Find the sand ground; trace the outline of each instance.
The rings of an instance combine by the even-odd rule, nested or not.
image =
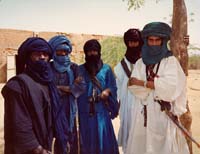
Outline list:
[[[192,125],[192,134],[195,139],[200,143],[200,70],[190,70],[189,72],[187,88],[187,94],[189,102],[189,106],[192,114],[192,120],[193,118]],[[3,154],[4,139],[3,138],[3,126],[4,108],[3,99],[1,93],[0,96],[0,154]],[[113,122],[114,127],[116,135],[116,137],[119,129],[119,118],[116,118]],[[200,154],[200,149],[197,148],[196,145],[193,144],[193,154]],[[3,86],[5,84],[0,84],[0,91]],[[122,151],[120,147],[120,153],[122,154]]]

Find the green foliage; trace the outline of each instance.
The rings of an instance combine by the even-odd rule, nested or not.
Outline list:
[[[129,10],[132,8],[135,10],[139,8],[144,5],[145,0],[122,0],[125,1],[129,1],[127,3],[128,7],[128,11]]]
[[[124,0],[122,1],[127,1],[128,9],[129,10],[131,10],[133,8],[135,10],[139,9],[140,7],[144,5],[145,1],[146,0]],[[161,0],[155,0],[156,4],[157,3]]]
[[[112,68],[118,63],[119,63],[123,56],[124,56],[125,52],[125,45],[123,40],[122,37],[109,37],[105,39],[100,42],[102,47],[102,54],[101,56],[103,60],[103,62],[109,64]]]
[[[194,55],[190,57],[189,58],[189,63],[188,68],[191,69],[200,69],[200,55]]]

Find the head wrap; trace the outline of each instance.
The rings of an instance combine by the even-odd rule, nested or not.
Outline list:
[[[49,63],[44,61],[45,60],[41,60],[34,62],[31,60],[30,56],[32,52],[44,52],[49,54],[49,57],[51,57],[52,52],[51,48],[47,42],[42,38],[36,37],[32,37],[30,38],[29,38],[22,43],[18,50],[18,57],[19,65],[17,65],[17,67],[18,73],[22,73],[24,71],[28,71],[29,73],[33,78],[41,83],[49,82],[50,79],[51,81],[51,72],[48,67]],[[25,67],[26,65],[26,69]]]
[[[91,50],[98,51],[99,55],[101,51],[101,46],[99,42],[95,39],[90,39],[92,40],[88,40],[84,45],[83,50],[84,48],[84,51],[85,55],[88,51],[93,51]]]
[[[141,48],[143,44],[143,41],[141,35],[141,31],[140,33],[139,29],[131,29],[127,30],[124,34],[124,42],[127,48],[125,55],[125,56],[129,62],[131,62],[133,65],[141,56]],[[138,41],[139,43],[140,44],[136,47],[129,47],[128,42],[131,41],[136,41],[134,42]]]
[[[67,71],[67,69],[69,69],[71,61],[70,62],[70,57],[67,55],[70,54],[72,51],[72,47],[71,43],[67,37],[63,35],[58,35],[60,36],[55,36],[49,40],[49,43],[53,50],[53,61],[54,61],[53,63],[54,67],[58,72],[62,73]],[[60,56],[56,55],[56,51],[58,51],[59,50],[63,50],[68,54],[64,56]]]
[[[141,31],[140,33],[139,29],[131,29],[127,30],[124,34],[124,42],[128,48],[128,41],[139,41],[140,47],[143,43],[143,41],[141,35]]]
[[[18,61],[17,66],[17,74],[21,73],[23,72],[28,61],[30,61],[30,55],[33,51],[44,52],[48,53],[51,58],[52,51],[49,45],[43,38],[35,37],[31,37],[27,39],[20,45],[20,46],[18,50],[17,61]]]
[[[88,40],[84,45],[85,61],[86,61],[85,65],[86,69],[89,73],[91,75],[96,75],[99,71],[101,68],[103,64],[102,60],[101,59],[101,46],[99,42],[95,39],[90,39],[92,40]],[[89,51],[97,51],[98,53],[98,55],[87,55],[88,50]]]
[[[61,104],[59,100],[59,97],[57,89],[53,81],[53,74],[50,67],[49,62],[47,62],[43,60],[34,61],[34,63],[30,58],[30,56],[32,52],[45,52],[49,54],[49,56],[51,56],[52,50],[48,43],[43,38],[35,37],[31,37],[24,41],[22,44],[19,48],[18,52],[19,60],[23,63],[22,67],[26,74],[27,74],[36,81],[40,83],[48,86],[51,99],[52,115],[53,116],[56,139],[56,141],[59,151],[60,154],[65,154],[66,152],[66,148],[68,137],[66,134],[68,130],[68,123],[64,110],[61,110]],[[26,68],[25,66],[26,63]]]
[[[57,35],[59,36],[55,36],[49,40],[49,44],[50,44],[53,50],[53,52],[57,51],[58,50],[63,50],[69,53],[73,52],[72,51],[72,47],[71,43],[67,37],[63,35]]]
[[[155,64],[159,62],[164,58],[172,55],[172,52],[168,50],[167,45],[167,43],[170,38],[171,32],[171,28],[168,24],[161,22],[153,22],[144,26],[143,30],[142,31],[142,35],[144,42],[144,44],[142,48],[142,58],[143,62],[147,65],[151,64]],[[147,40],[149,36],[156,36],[161,38],[162,40],[162,44],[158,46],[149,46]]]
[[[158,36],[162,38],[164,38],[168,40],[170,39],[171,32],[171,28],[168,24],[161,22],[154,22],[150,23],[144,26],[143,30],[142,31],[142,36],[143,38],[147,38],[149,36]]]

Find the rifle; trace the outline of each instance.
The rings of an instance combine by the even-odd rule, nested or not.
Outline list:
[[[101,91],[102,93],[103,89],[99,81],[96,76],[93,77],[91,77],[91,79],[92,83],[96,85]],[[109,104],[108,98],[107,100],[104,100],[105,106],[106,104],[107,109],[111,111],[113,109],[110,109]],[[120,100],[117,100],[118,104],[118,111],[119,113],[120,104]],[[109,95],[112,99],[115,99],[112,94],[110,90]],[[95,100],[99,101],[100,97],[100,95],[99,95],[95,98],[98,98]],[[117,114],[118,116],[118,113]]]
[[[92,94],[93,95],[89,97],[88,100],[90,104],[89,111],[89,115],[92,116],[95,114],[95,104],[98,100],[97,90],[93,87]]]
[[[179,123],[178,117],[171,112],[165,107],[163,111],[166,113],[166,114],[181,131],[186,137],[194,143],[195,143],[198,148],[200,148],[200,144],[195,140],[187,130],[185,127],[184,128],[180,122]],[[162,104],[162,100],[154,100],[157,102],[161,105]]]

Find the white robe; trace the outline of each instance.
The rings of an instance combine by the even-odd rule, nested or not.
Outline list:
[[[116,77],[116,81],[118,89],[117,92],[118,98],[119,98],[121,103],[120,106],[119,119],[120,117],[120,126],[118,134],[118,145],[123,147],[122,148],[123,152],[125,152],[126,147],[129,134],[129,132],[131,124],[131,112],[133,105],[134,100],[135,98],[128,88],[128,86],[127,84],[129,79],[126,74],[120,62],[115,66],[114,70]],[[131,64],[132,66],[133,69],[134,65],[135,64],[132,64],[125,58],[124,58],[129,70],[131,70]]]
[[[178,61],[174,56],[170,56],[170,57],[162,59],[157,73],[158,77],[155,78],[154,83],[155,89],[153,90],[139,86],[129,86],[129,88],[134,95],[135,95],[136,99],[132,112],[132,118],[131,127],[130,131],[127,145],[126,154],[189,154],[188,147],[185,138],[182,133],[173,122],[169,119],[165,113],[160,111],[160,105],[153,99],[158,99],[167,101],[171,102],[171,110],[175,115],[179,116],[186,112],[186,100],[187,102],[186,93],[186,77]],[[140,58],[136,63],[133,71],[131,76],[135,77],[141,80],[146,80],[146,67]],[[147,105],[147,127],[144,127],[144,123],[143,108],[144,105]],[[154,72],[155,72],[156,67],[155,65]]]

